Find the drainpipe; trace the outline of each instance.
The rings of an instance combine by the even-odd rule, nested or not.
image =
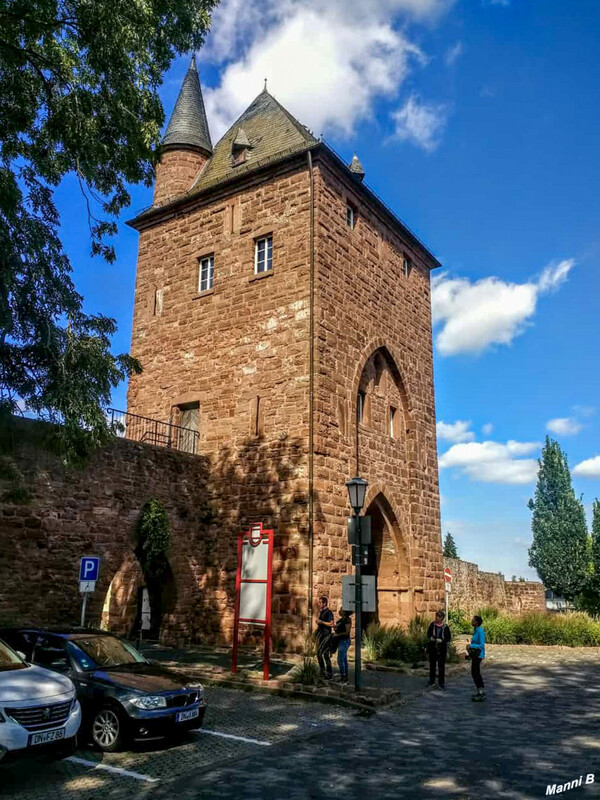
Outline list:
[[[310,185],[310,283],[309,314],[309,419],[309,479],[308,522],[309,557],[308,570],[308,634],[312,633],[313,621],[313,569],[314,559],[313,555],[314,533],[314,409],[314,334],[315,327],[314,318],[314,285],[315,281],[314,236],[315,219],[314,208],[314,180],[312,156],[310,149],[307,154]]]

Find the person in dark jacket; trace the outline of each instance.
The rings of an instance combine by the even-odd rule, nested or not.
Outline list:
[[[335,624],[333,613],[329,607],[327,596],[321,596],[319,599],[319,612],[316,635],[317,641],[317,656],[321,678],[330,680],[333,676],[331,657],[332,630]]]
[[[434,687],[436,676],[436,666],[438,675],[438,685],[441,690],[445,690],[445,666],[448,646],[451,640],[451,634],[449,626],[445,622],[445,613],[442,611],[437,611],[435,615],[435,620],[429,626],[427,634],[428,638],[428,650],[430,670],[428,687]]]

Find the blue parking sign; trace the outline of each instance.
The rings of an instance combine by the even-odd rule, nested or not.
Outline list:
[[[85,557],[81,558],[79,581],[97,581],[99,570],[99,557]]]

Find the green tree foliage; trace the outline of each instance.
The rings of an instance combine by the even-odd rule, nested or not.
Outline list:
[[[533,542],[529,552],[529,562],[537,571],[545,587],[571,601],[584,589],[589,571],[589,543],[584,510],[580,499],[576,498],[572,485],[566,456],[557,442],[547,437],[540,461],[535,499],[528,502],[533,513],[532,522]]]
[[[170,537],[168,515],[165,507],[157,499],[150,499],[145,503],[139,518],[137,528],[138,542],[136,550],[136,554],[146,577],[159,578],[165,573],[168,567],[167,553]]]
[[[112,388],[141,365],[128,355],[113,355],[109,349],[116,322],[103,316],[84,314],[82,300],[72,283],[70,263],[59,236],[59,219],[53,191],[67,173],[75,174],[87,209],[92,252],[112,262],[116,254],[107,239],[116,232],[116,217],[129,203],[128,182],[150,185],[164,116],[157,90],[175,55],[201,46],[215,0],[0,0],[0,411],[8,415],[24,408],[50,421],[60,422],[67,456],[77,455],[109,436],[104,413]]]
[[[443,556],[447,558],[451,558],[458,559],[458,555],[456,545],[454,540],[450,532],[447,532],[446,536],[444,540],[443,551]]]

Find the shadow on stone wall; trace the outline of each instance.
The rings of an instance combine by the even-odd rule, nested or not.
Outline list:
[[[271,443],[259,438],[246,440],[240,448],[224,448],[214,460],[118,439],[112,446],[94,453],[83,470],[67,471],[56,454],[43,447],[45,424],[28,420],[16,420],[10,449],[2,454],[4,469],[0,474],[0,574],[0,624],[76,624],[79,618],[78,569],[81,555],[101,556],[100,580],[89,604],[88,621],[129,635],[133,632],[137,614],[137,597],[144,579],[134,554],[136,543],[135,526],[144,503],[152,496],[166,505],[172,537],[168,557],[174,580],[171,609],[164,609],[160,635],[165,642],[230,642],[233,623],[238,533],[256,521],[274,529],[273,638],[299,641],[305,635],[308,583],[307,472],[304,442],[283,437]],[[21,485],[28,491],[27,502],[15,502],[7,495],[9,463],[19,472]]]

